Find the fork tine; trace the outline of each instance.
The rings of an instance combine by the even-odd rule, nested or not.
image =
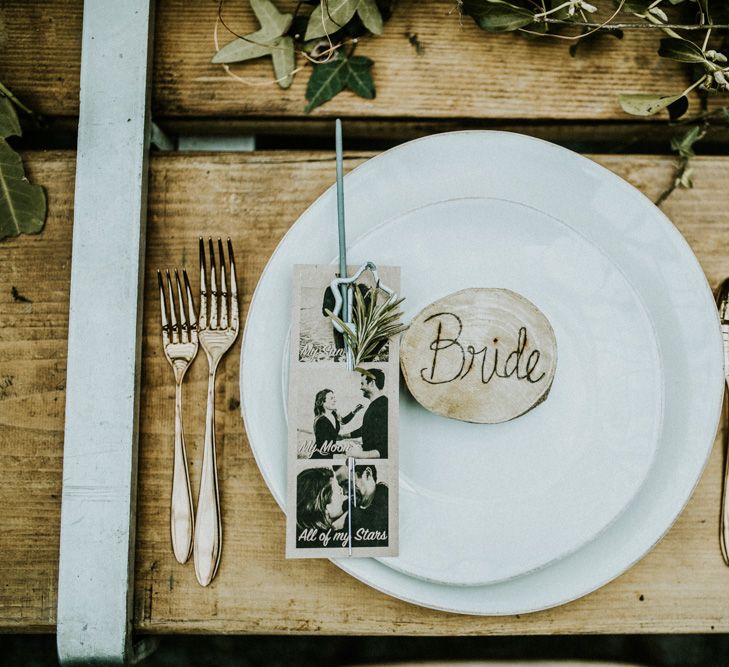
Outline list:
[[[221,277],[220,322],[220,329],[228,329],[228,306],[227,302],[228,298],[225,262],[222,240],[218,237],[218,252],[220,260],[221,270]]]
[[[178,324],[175,309],[175,301],[173,291],[171,278],[169,270],[166,270],[166,277],[168,290],[169,300],[170,315],[172,338],[172,343],[179,343]]]
[[[185,311],[185,304],[183,298],[182,290],[178,270],[175,268],[175,280],[178,299],[180,320],[180,337],[182,343],[189,343],[189,329]]]
[[[210,329],[214,330],[218,329],[218,303],[217,305],[218,296],[216,272],[215,256],[212,239],[213,238],[209,237],[210,272],[211,291],[210,312]]]
[[[193,297],[186,269],[183,269],[183,281],[185,286],[188,308],[189,331],[191,343],[197,343],[198,339],[197,326]]]
[[[166,347],[169,343],[169,325],[167,315],[166,301],[162,278],[161,271],[157,270],[158,283],[160,295],[161,318],[162,324],[162,328],[163,346]]]
[[[203,238],[199,236],[199,253],[200,275],[200,286],[201,294],[198,327],[201,330],[207,328],[207,299],[206,264]]]
[[[237,278],[232,243],[230,238],[228,238],[227,243],[228,251],[228,255],[230,263],[230,289],[231,311],[231,326],[237,330],[238,329],[239,311],[237,289]]]

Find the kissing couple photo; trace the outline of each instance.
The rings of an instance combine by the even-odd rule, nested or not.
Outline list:
[[[347,466],[313,467],[302,470],[297,476],[296,495],[297,547],[338,547],[347,546],[349,541],[349,514],[351,510],[352,547],[375,547],[388,545],[389,505],[389,491],[387,483],[386,464],[367,463],[354,465],[354,478],[351,485],[354,495],[350,506],[348,491],[350,484]]]

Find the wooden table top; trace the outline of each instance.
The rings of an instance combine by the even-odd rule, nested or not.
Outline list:
[[[723,565],[717,541],[723,456],[721,431],[704,475],[687,508],[662,542],[643,560],[618,579],[585,598],[553,610],[515,617],[482,618],[436,612],[392,599],[351,578],[329,562],[284,560],[284,517],[269,492],[250,452],[239,411],[239,340],[220,368],[216,406],[224,543],[220,574],[207,590],[197,586],[191,564],[178,566],[169,547],[168,524],[174,385],[159,342],[155,269],[195,261],[197,234],[229,235],[235,239],[244,312],[266,261],[289,226],[333,182],[333,156],[330,152],[261,150],[253,153],[155,154],[151,161],[146,264],[134,626],[143,633],[477,634],[729,632],[729,568]],[[655,34],[628,34],[617,49],[606,39],[576,59],[559,40],[535,44],[507,35],[487,35],[452,13],[455,1],[401,1],[383,36],[361,44],[361,53],[375,59],[376,101],[366,101],[346,92],[308,116],[303,114],[306,71],[287,92],[271,84],[270,64],[262,61],[238,71],[252,84],[244,87],[211,63],[216,4],[159,0],[157,13],[152,114],[165,127],[211,133],[222,128],[293,135],[329,133],[329,119],[340,114],[358,137],[385,136],[397,140],[429,132],[466,127],[514,128],[558,139],[579,135],[596,143],[667,131],[659,122],[628,119],[617,106],[618,92],[669,90],[679,66],[654,58]],[[0,242],[0,501],[7,515],[0,539],[0,631],[54,631],[55,624],[75,153],[71,151],[24,152],[29,177],[48,191],[49,216],[43,233]],[[82,0],[8,1],[0,4],[0,80],[53,124],[77,122]],[[691,244],[713,288],[729,273],[729,157],[705,156],[694,160],[694,190],[675,190],[662,207]],[[593,157],[655,200],[674,178],[671,157],[602,154]],[[199,481],[206,370],[197,362],[186,380],[187,440],[193,490]],[[253,23],[246,3],[226,3],[226,20],[242,31]],[[347,170],[370,157],[371,153],[348,154]],[[425,48],[419,54],[409,41],[414,34]]]
[[[194,262],[196,235],[201,231],[235,237],[244,309],[270,253],[293,221],[332,181],[333,159],[329,153],[273,152],[262,154],[166,154],[152,159],[145,283],[145,306],[139,462],[138,527],[134,621],[137,628],[150,632],[433,634],[693,632],[729,631],[729,571],[721,560],[717,538],[722,456],[720,437],[697,491],[669,535],[643,561],[606,587],[565,607],[519,617],[481,618],[434,612],[389,598],[350,578],[328,561],[285,561],[284,556],[284,517],[268,491],[249,449],[240,415],[238,385],[240,340],[221,365],[216,414],[225,542],[219,577],[205,590],[196,584],[192,567],[177,565],[169,547],[168,522],[174,386],[159,342],[155,268]],[[0,380],[0,501],[8,514],[0,551],[0,629],[52,631],[55,615],[62,453],[66,340],[70,263],[74,154],[70,152],[33,153],[24,156],[32,178],[48,187],[50,216],[43,234],[4,241],[0,280]],[[729,165],[726,158],[699,158],[696,165],[696,189],[674,193],[663,207],[692,245],[713,286],[729,273],[729,210],[723,205]],[[672,176],[670,158],[598,155],[597,160],[655,198]],[[204,402],[206,375],[204,364],[194,364],[186,384],[189,411],[187,435],[193,490],[199,480]],[[368,157],[361,155],[346,160],[348,170]],[[272,175],[289,186],[283,190],[273,185]],[[11,286],[27,300],[13,300]]]

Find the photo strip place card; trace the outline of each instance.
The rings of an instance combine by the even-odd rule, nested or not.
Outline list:
[[[333,328],[328,312],[333,312],[335,303],[330,284],[338,275],[335,265],[296,265],[293,274],[293,304],[290,353],[288,409],[288,489],[286,557],[290,558],[394,556],[398,554],[398,441],[399,343],[397,335],[376,350],[372,359],[353,370],[348,370],[344,336]],[[367,304],[376,288],[372,272],[366,271],[353,287]],[[398,267],[382,267],[377,271],[382,284],[399,291],[400,271]],[[349,276],[353,275],[359,267],[348,267]],[[377,296],[381,302],[388,298],[380,291]]]

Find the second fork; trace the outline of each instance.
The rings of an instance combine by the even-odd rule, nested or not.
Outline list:
[[[198,326],[200,344],[206,354],[209,367],[207,402],[202,470],[196,517],[194,548],[194,560],[196,576],[201,585],[206,586],[212,581],[218,569],[222,547],[222,527],[220,511],[216,451],[215,426],[215,381],[218,364],[237,337],[239,326],[239,309],[237,296],[236,273],[231,240],[227,240],[230,283],[230,293],[227,286],[225,257],[221,239],[217,241],[220,264],[220,281],[217,275],[213,242],[209,238],[210,274],[207,275],[204,241],[201,237],[199,242],[200,258],[200,277],[201,293]],[[207,289],[209,279],[210,294]]]

